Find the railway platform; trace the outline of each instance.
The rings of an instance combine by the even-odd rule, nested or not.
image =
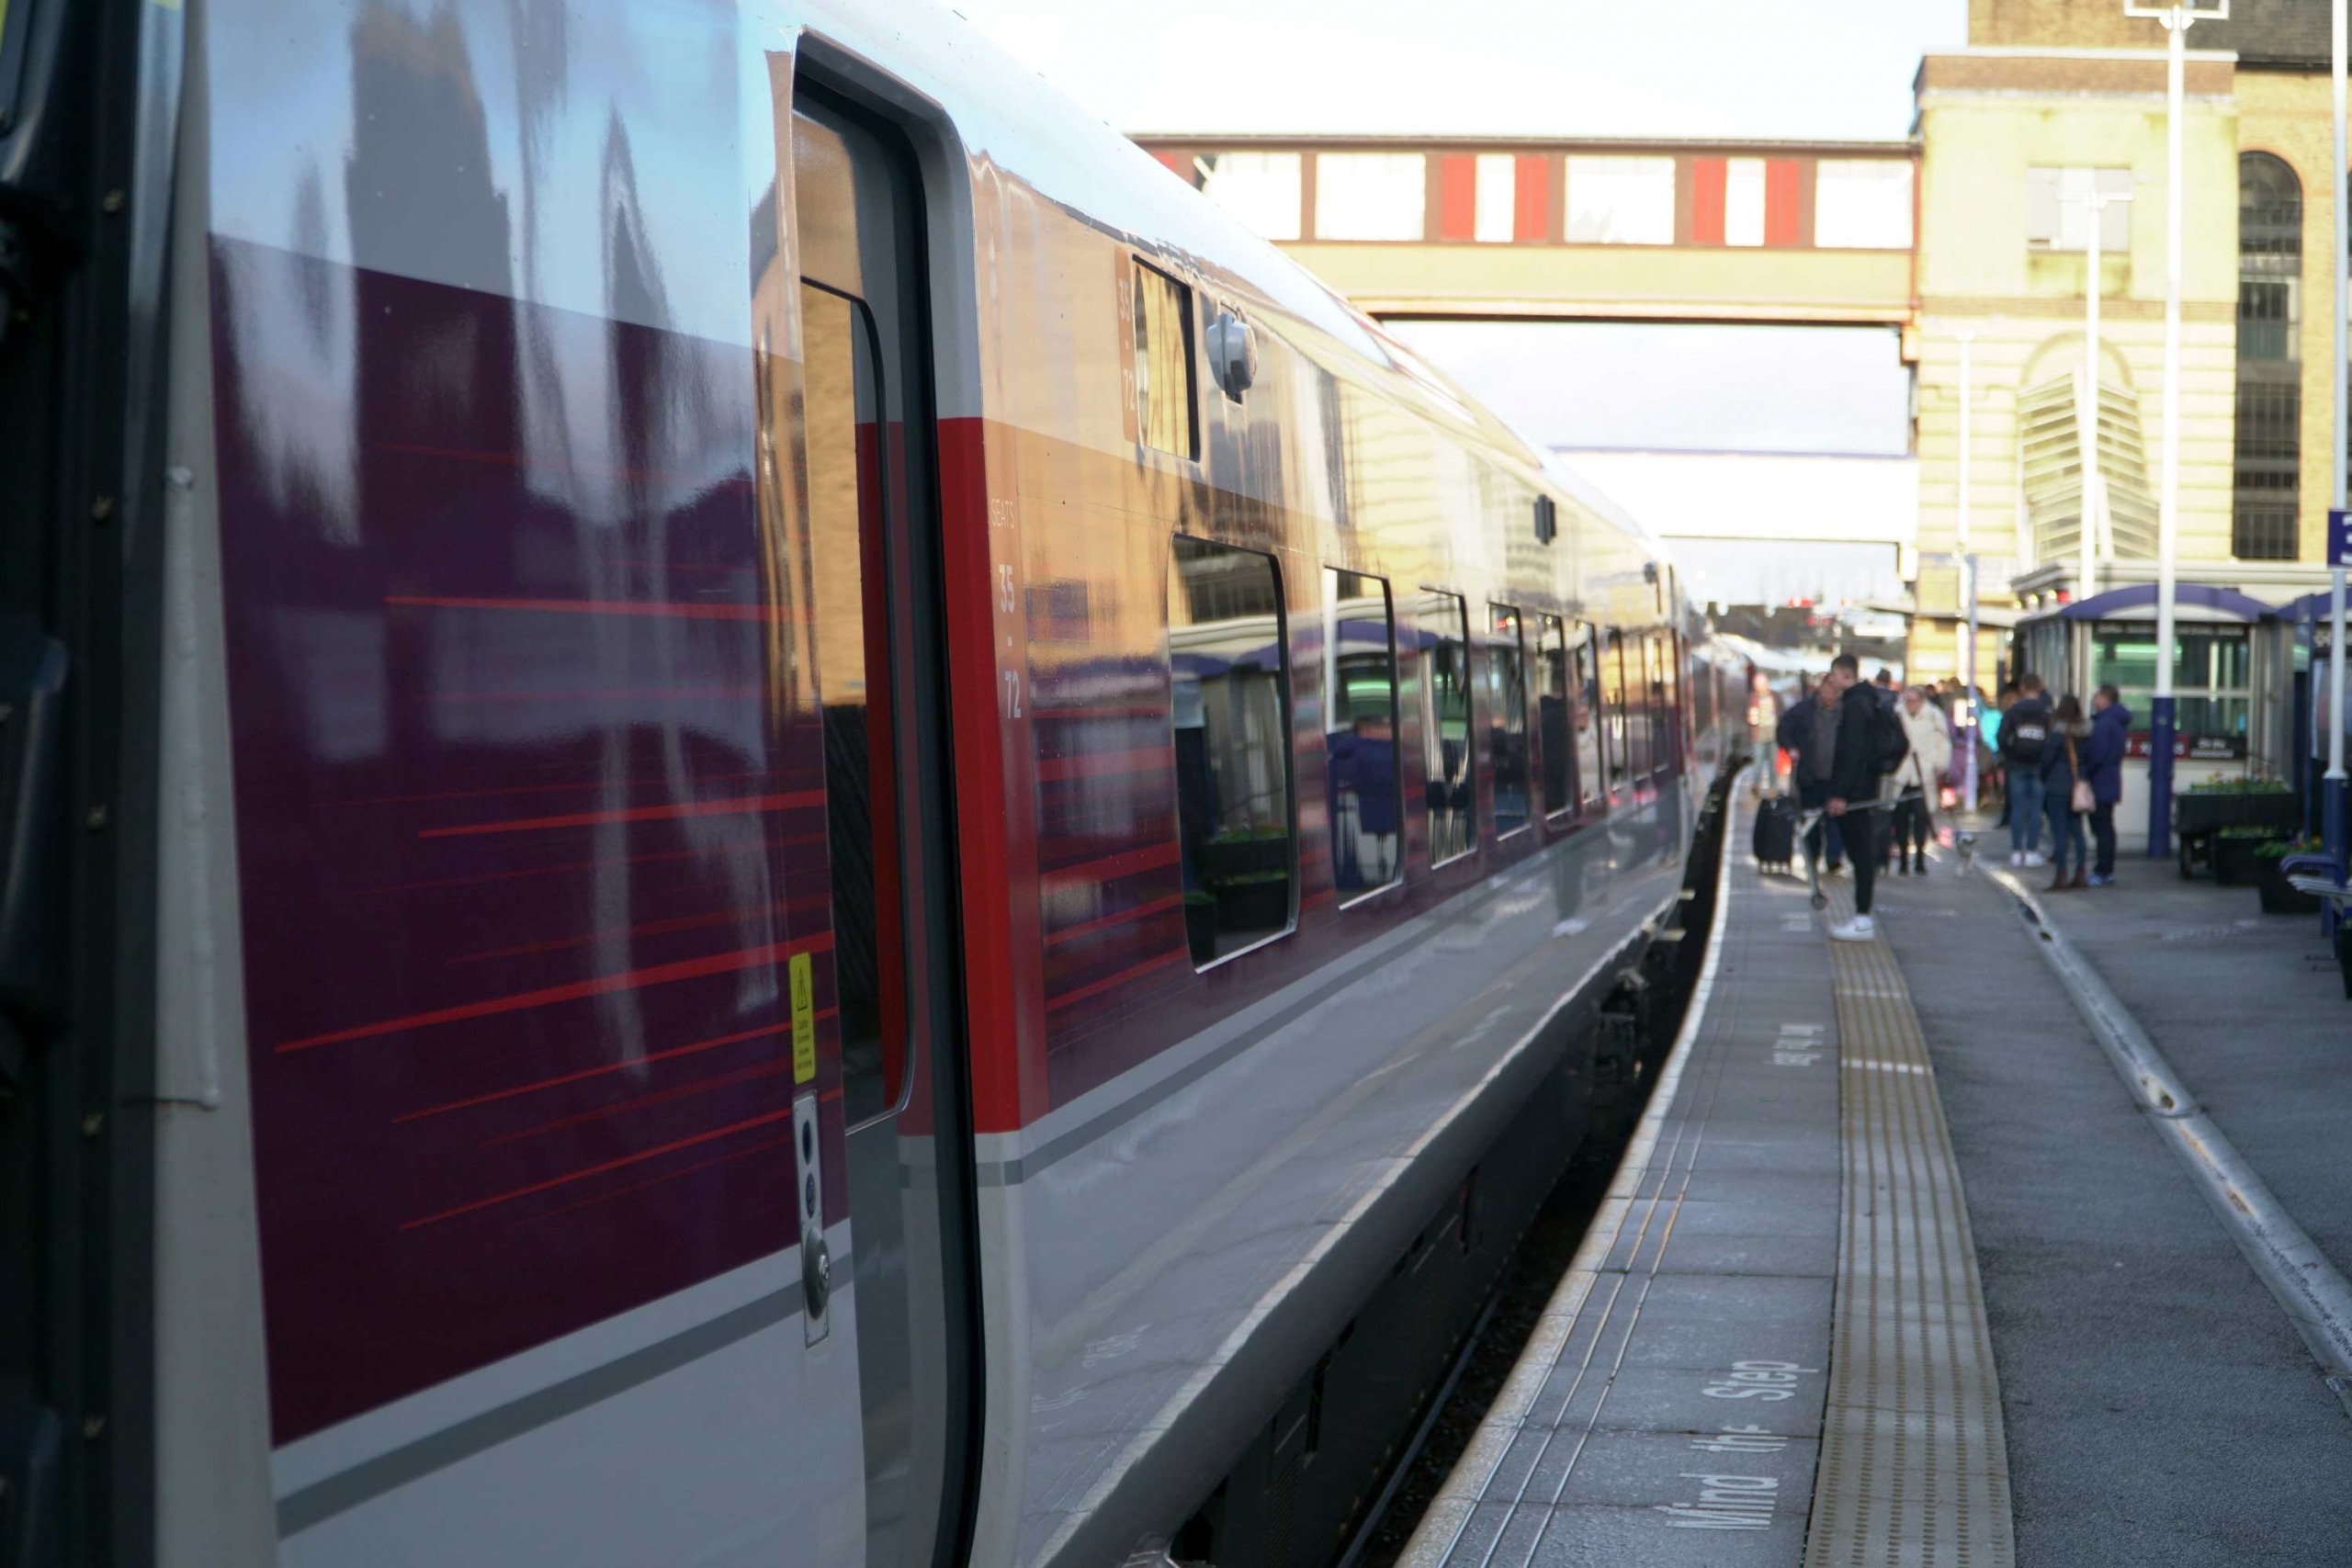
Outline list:
[[[2251,891],[2182,886],[2169,865],[2130,864],[2117,888],[2041,898],[1990,862],[1963,870],[1947,852],[1925,877],[1882,880],[1878,942],[1833,944],[1822,929],[1849,907],[1845,882],[1816,915],[1801,878],[1757,873],[1741,802],[1698,990],[1608,1198],[1498,1396],[1403,1554],[1412,1568],[1572,1564],[2340,1563],[2352,1531],[2352,1419],[2346,1404],[2352,1199],[2334,1129],[2352,1114],[2351,1008],[2305,920],[2256,915]]]

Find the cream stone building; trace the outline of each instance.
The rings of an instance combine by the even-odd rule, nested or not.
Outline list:
[[[1957,669],[1961,362],[1966,339],[1974,394],[1966,540],[1979,558],[1980,602],[2000,620],[2154,581],[2161,445],[2167,170],[2165,35],[2157,21],[2126,17],[2120,0],[1973,0],[1968,48],[1927,55],[1917,80],[1919,175],[1918,293],[1905,351],[1917,368],[1916,446],[1921,466],[1913,671],[1933,677]],[[2276,606],[2323,587],[2326,506],[2330,503],[2332,190],[2324,5],[2239,0],[2231,20],[2200,22],[2189,33],[2184,135],[2178,557],[2180,580]],[[2284,687],[2292,656],[2251,629],[2191,636],[2181,677],[2183,733],[2231,730],[2240,750],[2278,753],[2285,737],[2263,735],[2263,686]],[[2052,626],[2032,659],[2070,685],[2153,675],[2153,645],[2127,653],[2119,636],[2057,638]],[[2102,244],[2097,454],[2105,494],[2084,540],[2085,325],[2089,239],[2096,221]],[[2006,638],[1985,637],[1977,677],[1989,686]]]

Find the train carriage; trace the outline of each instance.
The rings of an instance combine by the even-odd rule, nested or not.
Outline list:
[[[28,1223],[1,1230],[0,1455],[62,1560],[179,1564],[1104,1563],[1155,1553],[1234,1564],[1324,1558],[1356,1528],[1526,1218],[1577,1147],[1593,1100],[1597,1009],[1672,898],[1723,694],[1659,545],[1317,284],[943,13],[914,5],[213,0],[72,11],[37,0],[0,14],[41,109],[0,126],[11,225],[38,264],[0,358],[15,492],[0,502],[11,701],[40,719],[1,756],[12,813],[0,1139]]]

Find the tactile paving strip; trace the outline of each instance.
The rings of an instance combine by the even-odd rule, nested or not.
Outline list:
[[[1883,941],[1831,944],[1841,1055],[1842,1224],[1827,1403],[1805,1553],[1806,1568],[2007,1568],[2015,1559],[2008,1471],[1996,1378],[1962,1190],[1924,1039],[1901,972]],[[1842,920],[1851,910],[1847,889],[1834,886],[1829,918]]]

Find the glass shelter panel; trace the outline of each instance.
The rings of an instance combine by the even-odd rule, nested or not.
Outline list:
[[[2177,701],[2177,734],[2190,745],[2226,746],[2231,754],[2242,754],[2248,736],[2251,708],[2249,642],[2245,627],[2222,626],[2181,627],[2175,638],[2174,683]],[[2134,729],[2144,729],[2153,696],[2157,658],[2154,627],[2144,624],[2099,623],[2092,634],[2092,686],[2113,683],[2132,714]]]
[[[1430,853],[1434,865],[1468,853],[1476,845],[1475,787],[1472,759],[1471,694],[1466,611],[1462,596],[1431,590],[1423,593],[1416,620],[1420,656],[1418,665]]]
[[[1396,740],[1397,701],[1393,615],[1388,586],[1383,579],[1328,569],[1323,574],[1320,640],[1329,805],[1335,886],[1342,901],[1393,883],[1401,872],[1399,761]]]
[[[1293,920],[1295,857],[1291,797],[1287,663],[1281,595],[1275,563],[1268,555],[1179,536],[1174,540],[1169,593],[1171,728],[1188,940],[1195,964],[1203,965],[1287,930]]]

